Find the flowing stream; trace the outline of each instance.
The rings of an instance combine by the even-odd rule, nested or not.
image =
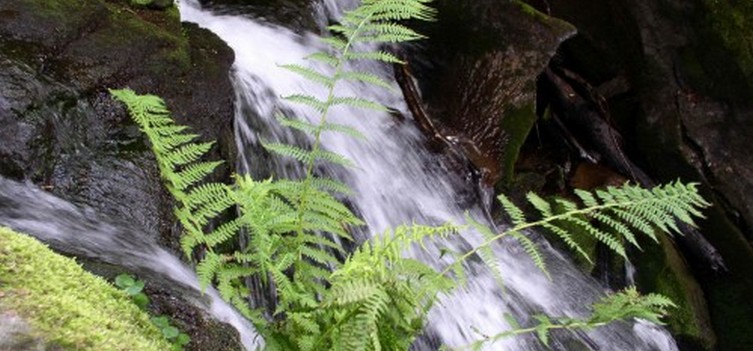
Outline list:
[[[319,171],[344,180],[356,193],[348,200],[368,226],[356,236],[362,240],[400,224],[435,224],[447,222],[463,223],[466,211],[481,221],[488,217],[479,205],[460,205],[460,200],[469,190],[468,182],[424,148],[419,131],[408,123],[399,123],[391,114],[337,107],[329,116],[329,121],[350,125],[367,135],[368,141],[356,140],[344,135],[332,133],[324,135],[321,142],[325,149],[344,155],[357,165],[349,170],[331,166],[321,167]],[[318,115],[309,109],[286,103],[282,97],[300,92],[324,98],[325,89],[281,68],[281,64],[310,64],[303,57],[323,49],[316,33],[296,31],[245,15],[232,15],[226,8],[221,15],[202,9],[195,2],[180,3],[183,21],[194,22],[216,33],[235,51],[234,79],[237,98],[236,141],[242,154],[238,168],[254,174],[264,174],[270,160],[258,157],[260,140],[307,143],[280,126],[273,117],[278,110],[314,122],[318,122]],[[461,346],[479,338],[481,334],[492,335],[510,327],[502,316],[510,312],[522,320],[535,313],[545,313],[553,316],[584,315],[586,306],[603,294],[603,289],[593,279],[586,277],[535,233],[530,234],[544,247],[552,277],[551,282],[533,264],[514,242],[503,242],[496,248],[506,284],[505,291],[501,290],[486,269],[476,262],[468,265],[470,279],[466,288],[442,299],[441,303],[431,311],[429,325],[425,334],[416,344],[415,349],[432,350],[442,344]],[[644,322],[619,324],[587,333],[557,333],[552,343],[552,350],[677,350],[676,344],[665,330]],[[336,88],[339,95],[363,97],[378,101],[409,116],[397,88],[390,91],[349,82],[340,82]],[[447,263],[439,260],[439,245],[462,252],[481,242],[478,236],[470,232],[450,241],[439,243],[427,252],[415,252],[411,254],[437,267]],[[487,348],[495,350],[546,350],[536,339],[529,335],[499,342]],[[327,16],[336,16],[354,3],[350,1],[326,0],[321,6],[316,23],[327,23]],[[275,160],[277,176],[296,176],[301,172],[290,162]],[[391,80],[391,67],[371,63],[357,68],[370,71]]]

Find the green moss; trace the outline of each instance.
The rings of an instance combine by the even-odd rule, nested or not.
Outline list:
[[[679,64],[684,77],[693,88],[701,93],[735,103],[748,103],[753,96],[753,2],[732,0],[703,0],[692,20],[698,38],[680,53]]]
[[[708,19],[712,28],[719,36],[725,45],[735,57],[739,60],[741,68],[750,82],[753,82],[753,2],[749,1],[731,0],[705,0],[708,13]]]
[[[501,122],[501,127],[508,139],[503,155],[502,167],[503,171],[503,181],[508,183],[513,180],[514,170],[514,166],[518,158],[521,149],[536,120],[535,108],[533,103],[520,107],[521,108],[509,106]]]
[[[169,350],[170,346],[151,323],[147,315],[136,307],[123,293],[103,280],[84,271],[74,260],[56,254],[35,239],[0,227],[0,309],[11,309],[23,317],[50,343],[58,345],[67,350],[125,350],[156,351]]]
[[[642,245],[644,250],[636,262],[638,269],[638,281],[642,291],[662,294],[670,298],[678,307],[672,310],[666,321],[672,333],[686,344],[692,345],[697,349],[711,350],[716,342],[716,338],[711,330],[710,319],[704,297],[701,288],[690,273],[683,259],[672,242],[664,235],[660,235],[660,245],[648,241]]]

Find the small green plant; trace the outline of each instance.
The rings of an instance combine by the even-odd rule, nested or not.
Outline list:
[[[135,278],[131,275],[124,273],[117,276],[115,280],[115,285],[123,290],[132,300],[139,307],[144,310],[148,307],[150,300],[143,291],[145,285],[144,281]],[[190,337],[171,324],[170,319],[166,316],[161,315],[149,318],[155,326],[159,328],[162,334],[170,343],[173,351],[182,351],[186,345],[190,342]]]
[[[190,343],[190,337],[186,334],[182,332],[177,328],[170,323],[170,319],[166,316],[158,316],[150,318],[151,322],[160,329],[163,335],[171,344],[173,351],[182,351],[187,344]]]
[[[128,274],[123,273],[117,276],[115,280],[115,285],[124,291],[132,300],[137,306],[145,311],[150,301],[147,295],[143,291],[145,284],[143,281],[135,279],[134,277]]]

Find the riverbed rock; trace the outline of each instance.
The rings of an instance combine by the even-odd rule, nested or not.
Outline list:
[[[424,97],[429,106],[429,114],[438,121],[445,135],[458,142],[474,165],[484,172],[484,182],[491,186],[503,177],[509,180],[520,148],[535,120],[536,80],[555,52],[560,43],[575,33],[574,28],[564,21],[549,17],[525,4],[515,1],[440,1],[436,4],[439,11],[437,24],[424,31],[429,37],[427,54],[429,67],[418,70]],[[411,60],[417,65],[422,60]]]
[[[176,7],[156,11],[154,6],[131,6],[128,0],[3,0],[0,5],[0,125],[0,176],[34,183],[64,199],[108,217],[127,222],[140,229],[140,234],[178,252],[179,231],[172,210],[174,203],[162,184],[155,160],[145,138],[128,116],[124,107],[109,96],[108,89],[128,87],[141,94],[155,94],[164,98],[178,123],[189,125],[202,139],[218,141],[207,158],[235,160],[232,122],[234,111],[234,93],[229,75],[234,56],[231,49],[214,34],[193,24],[180,22]],[[213,175],[215,180],[228,181],[233,162],[229,161]]]

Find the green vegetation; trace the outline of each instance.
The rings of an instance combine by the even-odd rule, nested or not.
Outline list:
[[[115,284],[125,292],[132,300],[135,304],[143,310],[145,310],[149,304],[149,299],[143,291],[145,285],[144,281],[136,279],[132,276],[128,274],[119,274],[115,280]],[[170,320],[167,316],[162,315],[149,318],[153,324],[160,329],[164,337],[171,343],[173,351],[182,351],[186,345],[190,342],[190,337],[186,334],[179,331],[176,327],[171,324]]]
[[[145,293],[143,293],[143,288],[145,287],[145,283],[143,281],[135,279],[130,275],[126,274],[121,274],[116,277],[115,281],[115,285],[123,290],[132,300],[135,304],[143,310],[145,310],[149,304],[149,299]]]
[[[220,164],[200,160],[213,144],[195,142],[198,136],[175,124],[162,100],[154,95],[138,95],[130,90],[111,90],[113,96],[124,103],[135,121],[150,140],[166,185],[178,202],[175,213],[185,230],[181,245],[188,258],[201,251],[197,271],[203,285],[216,284],[222,296],[253,321],[271,350],[407,350],[424,327],[428,311],[442,294],[450,293],[465,282],[464,261],[479,255],[502,284],[502,274],[490,245],[507,236],[517,240],[543,272],[548,275],[543,256],[523,230],[538,227],[548,229],[587,260],[591,259],[564,228],[575,225],[620,255],[625,257],[625,242],[637,246],[636,235],[641,234],[656,240],[655,229],[677,232],[676,219],[690,224],[707,203],[698,195],[694,185],[672,184],[647,190],[632,186],[590,192],[577,191],[581,205],[561,199],[545,200],[531,193],[527,198],[542,218],[529,222],[521,209],[503,196],[498,197],[513,224],[511,229],[498,233],[467,216],[468,225],[399,226],[360,245],[356,250],[347,254],[340,241],[352,239],[349,229],[362,223],[337,197],[351,191],[345,185],[333,179],[317,177],[313,169],[319,161],[347,166],[351,161],[321,148],[320,139],[325,132],[337,132],[359,137],[359,131],[327,122],[329,111],[341,105],[387,111],[381,104],[354,96],[337,96],[334,89],[341,80],[355,80],[387,88],[389,84],[371,73],[348,70],[348,61],[369,59],[394,63],[400,60],[383,51],[358,51],[360,42],[398,42],[419,39],[423,36],[397,22],[405,20],[431,20],[434,11],[425,5],[426,0],[365,0],[359,8],[347,13],[340,23],[329,27],[336,35],[324,40],[332,50],[311,55],[309,59],[331,66],[334,73],[328,74],[304,66],[290,65],[284,67],[328,89],[325,101],[309,95],[294,95],[287,98],[321,113],[317,124],[279,115],[281,124],[311,135],[314,143],[308,148],[284,144],[265,143],[267,149],[302,162],[306,171],[303,179],[255,180],[246,175],[236,176],[234,185],[200,182]],[[634,288],[605,298],[593,306],[593,315],[580,320],[536,316],[537,325],[517,328],[480,340],[469,348],[511,335],[535,332],[541,342],[547,345],[551,329],[591,329],[616,320],[638,317],[657,322],[673,304],[660,295],[640,296]],[[486,238],[482,244],[466,252],[443,252],[456,260],[439,271],[421,262],[400,255],[411,246],[423,247],[425,241],[456,235],[465,230],[475,230]],[[277,303],[271,315],[261,309],[250,309],[246,279],[254,276],[276,293]],[[236,208],[235,218],[220,224],[216,220]],[[247,233],[248,244],[239,250],[235,242]]]
[[[651,294],[643,296],[639,294],[635,287],[630,287],[624,290],[604,298],[593,305],[593,311],[591,317],[584,319],[573,319],[568,317],[554,318],[544,315],[537,315],[533,316],[537,323],[529,327],[521,327],[517,320],[511,315],[505,315],[506,319],[514,329],[497,334],[493,336],[488,336],[464,348],[479,349],[485,344],[516,335],[531,333],[535,333],[544,344],[548,345],[549,335],[551,331],[559,329],[578,330],[588,330],[617,321],[633,318],[639,318],[661,324],[660,318],[666,314],[668,308],[676,306],[667,298],[656,294]]]
[[[73,260],[54,253],[38,241],[28,236],[16,233],[6,228],[0,228],[0,310],[9,311],[21,315],[49,344],[58,346],[65,350],[97,351],[104,350],[146,350],[163,351],[171,348],[158,330],[149,320],[148,316],[130,301],[126,295],[105,281],[86,272]]]

